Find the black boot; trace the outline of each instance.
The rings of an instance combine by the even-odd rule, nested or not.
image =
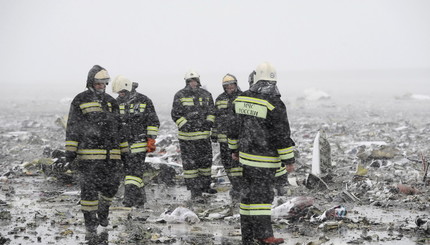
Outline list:
[[[143,208],[145,203],[146,203],[147,199],[146,198],[146,193],[144,187],[138,189],[138,193],[135,203],[134,207],[135,206],[139,208]]]
[[[97,213],[96,211],[83,211],[84,218],[86,230],[89,233],[96,233],[98,224]]]
[[[123,201],[123,205],[126,207],[132,207],[135,205],[135,201],[136,195],[139,195],[137,186],[128,184],[130,185],[125,185],[124,197]]]
[[[109,225],[109,221],[108,219],[109,213],[109,209],[111,202],[103,199],[104,198],[101,198],[98,209],[97,213],[98,217],[98,221],[101,226],[106,227]]]

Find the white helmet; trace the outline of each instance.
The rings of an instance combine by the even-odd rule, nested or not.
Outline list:
[[[112,90],[114,93],[118,93],[123,90],[126,90],[130,92],[132,89],[133,83],[128,79],[123,76],[119,75],[114,80],[112,86]]]
[[[190,71],[186,73],[184,77],[185,81],[186,80],[194,78],[198,78],[196,79],[199,80],[200,76],[197,72],[193,71]]]
[[[255,83],[262,80],[269,81],[277,81],[277,74],[275,69],[270,63],[266,62],[265,62],[261,64],[257,66],[257,67],[255,70],[254,83]]]

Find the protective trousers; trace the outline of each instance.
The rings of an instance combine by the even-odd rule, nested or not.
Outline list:
[[[88,230],[95,230],[99,224],[107,226],[109,211],[109,207],[117,191],[120,184],[120,178],[121,164],[120,160],[79,160],[79,169],[81,176],[80,182],[81,194],[81,209],[84,215],[85,224]]]
[[[230,195],[232,199],[236,200],[240,200],[241,192],[242,186],[241,188],[242,182],[243,168],[239,161],[236,161],[232,159],[230,150],[227,142],[220,142],[220,150],[221,162],[226,172],[232,186],[232,188],[230,191]]]
[[[212,153],[212,147],[211,142],[209,138],[205,139],[193,140],[179,140],[181,152],[182,166],[183,164],[185,182],[187,189],[191,191],[192,198],[197,196],[201,196],[203,191],[210,189],[211,179]]]
[[[273,236],[273,231],[271,223],[271,208],[274,198],[274,193],[273,188],[276,169],[252,167],[245,165],[243,167],[243,195],[241,200],[240,209],[242,240],[243,244],[253,244],[254,239],[264,239]]]
[[[143,206],[146,201],[146,195],[144,187],[143,176],[144,172],[147,170],[147,166],[145,163],[146,156],[146,152],[142,152],[138,153],[131,153],[126,159],[124,164],[125,176],[124,184],[125,188],[124,197],[124,205],[128,207],[137,206]]]

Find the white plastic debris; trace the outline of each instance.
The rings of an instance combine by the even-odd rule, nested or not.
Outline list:
[[[164,220],[168,223],[185,223],[192,224],[200,222],[200,220],[196,214],[194,212],[187,208],[183,207],[178,207],[172,212],[170,214],[168,210],[160,215],[160,218]]]

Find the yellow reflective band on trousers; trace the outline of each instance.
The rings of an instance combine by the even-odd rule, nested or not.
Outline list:
[[[111,202],[114,200],[114,197],[110,197],[112,198],[104,196],[100,194],[99,197],[100,201]]]
[[[225,134],[219,134],[217,135],[218,141],[218,142],[222,142],[226,143],[228,140],[227,139],[227,135]]]
[[[240,203],[240,214],[243,215],[253,216],[262,215],[269,215],[269,217],[272,213],[271,208],[271,204],[246,204]]]
[[[266,100],[250,97],[243,96],[239,96],[235,99],[234,103],[239,102],[244,102],[258,104],[262,105],[266,107],[270,110],[272,111],[275,108],[271,103]]]
[[[78,143],[77,141],[66,141],[65,144],[65,150],[68,151],[76,152],[77,151]]]
[[[147,142],[143,142],[141,143],[135,143],[130,146],[130,149],[131,153],[135,153],[146,152],[147,150]]]
[[[229,149],[235,150],[239,148],[238,147],[239,140],[232,139],[228,138],[228,143]]]
[[[241,167],[234,167],[236,168],[226,169],[226,171],[228,176],[236,177],[237,176],[243,176],[243,168]]]
[[[121,158],[121,153],[120,149],[113,149],[109,151],[110,154],[109,155],[110,159],[120,160]]]
[[[181,128],[186,122],[187,124],[187,122],[186,118],[182,117],[180,118],[175,122],[178,128]]]
[[[158,134],[158,132],[159,128],[155,126],[148,126],[147,129],[147,133],[148,135],[157,136]]]
[[[124,184],[127,185],[134,185],[140,188],[144,186],[144,184],[142,178],[141,178],[134,176],[125,176],[125,180]]]
[[[206,118],[206,120],[213,122],[214,122],[216,117],[213,115],[208,115]]]
[[[125,153],[129,152],[129,146],[128,142],[122,142],[124,143],[120,143],[120,147],[121,153]]]
[[[190,179],[195,178],[199,176],[199,171],[198,169],[195,169],[191,170],[184,170],[184,179]]]
[[[221,101],[217,101],[216,104],[217,108],[220,109],[224,109],[228,107],[228,100],[219,100]]]
[[[201,168],[197,169],[199,170],[199,174],[202,176],[211,176],[211,169],[210,167],[208,168]]]
[[[98,209],[99,202],[98,200],[90,201],[85,200],[81,200],[80,202],[81,206],[81,210],[84,211],[97,211]]]
[[[290,159],[294,157],[294,147],[287,147],[289,148],[279,149],[278,148],[278,153],[281,160],[286,160]]]
[[[279,157],[265,156],[254,155],[242,152],[239,152],[239,162],[243,164],[244,165],[253,166],[251,167],[270,168],[280,168],[281,166],[281,161]]]
[[[194,101],[192,97],[190,98],[180,98],[180,102],[181,102],[183,106],[192,106],[194,105]]]
[[[98,102],[90,102],[88,103],[84,103],[79,106],[81,109],[83,114],[84,114],[92,112],[103,112],[101,104]]]
[[[206,139],[210,137],[210,131],[206,131],[190,132],[183,132],[179,131],[178,134],[178,138],[182,140],[193,140]]]
[[[280,168],[276,170],[275,177],[279,177],[283,175],[287,174],[287,171],[285,166],[284,166],[280,167]]]

